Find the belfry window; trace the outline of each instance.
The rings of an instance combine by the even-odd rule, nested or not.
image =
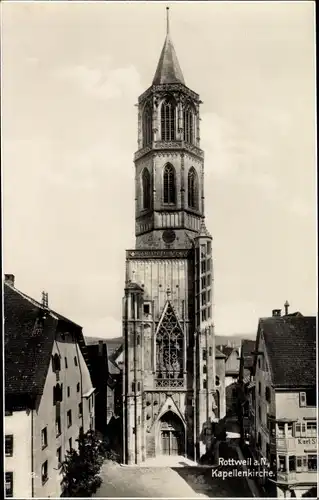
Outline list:
[[[176,196],[175,175],[175,170],[173,166],[169,164],[167,165],[166,165],[164,169],[163,182],[163,193],[164,203],[175,204],[176,200]]]
[[[156,379],[157,387],[182,387],[184,383],[183,374],[184,350],[184,335],[179,325],[175,314],[171,305],[169,303],[164,316],[160,324],[156,337]]]
[[[197,209],[198,207],[198,177],[196,171],[192,166],[188,174],[188,205],[190,208]]]
[[[148,145],[152,142],[152,110],[150,105],[146,105],[143,115],[142,127],[143,135],[143,147],[147,146]]]
[[[171,99],[167,99],[163,101],[161,108],[161,140],[166,141],[175,140],[175,134],[176,126],[175,122],[176,118],[176,107],[175,102]]]
[[[184,135],[184,141],[185,141],[192,144],[194,143],[194,114],[193,109],[191,105],[187,105],[184,110],[183,113]]]
[[[142,176],[142,191],[143,209],[149,209],[151,204],[151,195],[150,191],[151,187],[150,175],[149,171],[146,167],[143,171]]]

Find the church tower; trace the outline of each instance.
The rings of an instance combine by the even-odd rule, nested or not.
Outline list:
[[[200,147],[200,96],[186,86],[171,38],[167,7],[167,31],[164,44],[152,84],[138,99],[138,149],[134,156],[135,170],[135,249],[126,251],[125,295],[123,301],[124,368],[123,373],[123,428],[124,462],[130,464],[137,463],[158,455],[184,455],[197,459],[206,452],[212,440],[212,423],[215,419],[215,347],[213,321],[213,279],[212,238],[205,226],[204,185],[204,153]]]

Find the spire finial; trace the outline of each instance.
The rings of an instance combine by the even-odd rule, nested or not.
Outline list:
[[[167,5],[166,10],[167,26],[167,35],[169,35],[169,8]]]

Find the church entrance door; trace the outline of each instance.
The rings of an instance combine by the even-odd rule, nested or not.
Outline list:
[[[162,454],[167,455],[184,455],[184,437],[185,437],[183,424],[177,415],[172,412],[168,412],[161,417],[160,426],[160,438],[161,450]]]

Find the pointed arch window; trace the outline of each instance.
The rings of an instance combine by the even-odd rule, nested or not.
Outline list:
[[[144,147],[148,145],[152,142],[152,109],[150,105],[148,103],[145,108],[143,114],[142,124],[143,142],[143,147]]]
[[[164,203],[171,204],[175,204],[176,202],[176,180],[175,171],[174,167],[170,164],[167,164],[164,169],[163,180],[163,195]]]
[[[175,140],[176,134],[176,106],[175,102],[171,99],[168,98],[163,101],[161,108],[161,140],[166,141]]]
[[[151,205],[151,182],[149,170],[145,167],[142,173],[142,197],[143,209],[149,209]]]
[[[196,170],[192,167],[191,167],[188,174],[188,205],[189,207],[194,209],[198,209],[198,176]]]
[[[182,387],[184,383],[183,373],[184,355],[184,336],[172,307],[169,303],[167,309],[158,329],[156,336],[156,383],[157,387]]]
[[[193,107],[189,104],[185,106],[183,113],[184,137],[184,141],[185,141],[192,144],[194,143],[194,119],[195,115]]]

